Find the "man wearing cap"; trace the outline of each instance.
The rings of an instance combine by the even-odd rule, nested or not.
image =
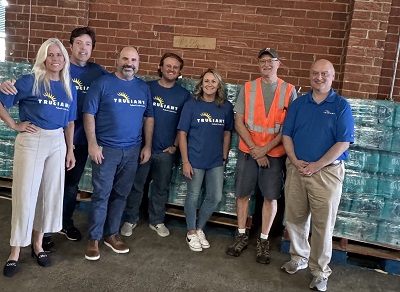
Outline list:
[[[283,173],[285,165],[286,154],[282,144],[282,135],[281,131],[288,107],[292,100],[297,96],[294,86],[277,77],[277,71],[280,65],[279,57],[276,49],[266,48],[260,51],[258,55],[258,63],[261,76],[255,80],[246,83],[240,92],[234,108],[236,114],[235,121],[235,128],[240,137],[239,146],[239,151],[236,170],[236,200],[238,227],[238,232],[234,242],[226,251],[228,255],[239,256],[243,250],[247,248],[248,240],[248,234],[246,234],[246,224],[248,213],[250,195],[258,184],[264,198],[262,213],[262,221],[261,236],[257,240],[257,252],[256,261],[267,265],[270,261],[268,235],[277,211],[277,204],[283,185]]]
[[[349,103],[334,91],[331,87],[335,77],[335,71],[331,62],[321,58],[313,64],[310,70],[311,91],[295,100],[291,106],[283,130],[283,143],[288,156],[287,167],[287,178],[285,188],[286,219],[287,227],[291,241],[290,250],[291,260],[280,267],[291,275],[309,266],[313,277],[310,288],[317,291],[326,291],[328,278],[332,272],[328,265],[332,255],[332,236],[341,195],[345,169],[343,161],[348,157],[348,145],[354,142],[354,121]],[[309,243],[308,238],[311,224],[312,234]]]

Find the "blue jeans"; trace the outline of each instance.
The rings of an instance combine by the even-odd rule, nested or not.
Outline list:
[[[100,240],[103,236],[103,230],[105,238],[118,233],[122,214],[125,207],[127,197],[132,187],[138,163],[138,159],[140,151],[140,145],[127,149],[120,149],[108,147],[103,147],[103,153],[104,159],[101,164],[92,163],[92,172],[93,194],[91,198],[92,204],[89,214],[89,239]]]
[[[125,210],[123,214],[123,222],[128,222],[134,224],[138,222],[139,218],[139,211],[143,195],[143,190],[149,174],[149,172],[152,180],[151,187],[151,194],[149,191],[149,223],[154,225],[164,223],[165,213],[165,205],[168,199],[170,182],[171,181],[172,169],[175,158],[175,154],[171,154],[167,152],[165,153],[161,153],[153,154],[149,161],[147,163],[139,165],[136,174],[132,189],[127,199]]]
[[[197,228],[203,229],[206,223],[216,209],[222,198],[223,184],[223,180],[224,166],[219,166],[208,170],[200,169],[193,169],[194,172],[191,180],[186,178],[187,186],[187,193],[185,201],[184,209],[186,220],[188,230],[195,230]],[[198,215],[197,226],[196,223],[196,215],[197,205],[202,185],[204,178],[205,180],[205,197],[201,204]]]
[[[75,167],[65,173],[64,199],[63,206],[63,228],[70,228],[74,226],[72,217],[76,206],[76,198],[78,191],[78,185],[82,175],[84,171],[88,156],[88,145],[75,145],[74,153],[76,161]]]

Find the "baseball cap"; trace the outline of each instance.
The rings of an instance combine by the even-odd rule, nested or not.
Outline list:
[[[280,59],[279,58],[277,51],[271,48],[265,48],[261,50],[260,51],[258,54],[258,58],[259,58],[264,54],[269,54],[274,58]]]

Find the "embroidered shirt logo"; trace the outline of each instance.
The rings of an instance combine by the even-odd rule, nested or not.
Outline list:
[[[178,111],[178,107],[171,105],[165,104],[165,103],[162,97],[158,96],[154,96],[153,99],[153,107],[157,107],[161,108],[165,111],[167,111],[175,113]]]
[[[325,110],[323,113],[325,114],[334,115],[336,114],[329,111],[330,110]]]

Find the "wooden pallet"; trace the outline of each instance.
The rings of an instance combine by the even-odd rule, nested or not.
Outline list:
[[[214,223],[228,226],[237,227],[237,222],[236,215],[233,215],[221,213],[214,213],[210,218],[208,221]],[[184,211],[182,206],[172,205],[173,204],[168,204],[166,208],[166,214],[173,216],[181,217],[185,217]],[[246,229],[250,229],[252,225],[252,215],[247,218],[246,225]]]
[[[396,275],[400,275],[400,251],[396,248],[390,248],[345,238],[335,237],[332,239],[333,245],[332,257],[331,262],[336,264],[345,265],[350,264],[374,269],[384,271],[384,272]],[[288,254],[290,247],[290,240],[286,229],[282,238],[281,247],[281,251]]]

